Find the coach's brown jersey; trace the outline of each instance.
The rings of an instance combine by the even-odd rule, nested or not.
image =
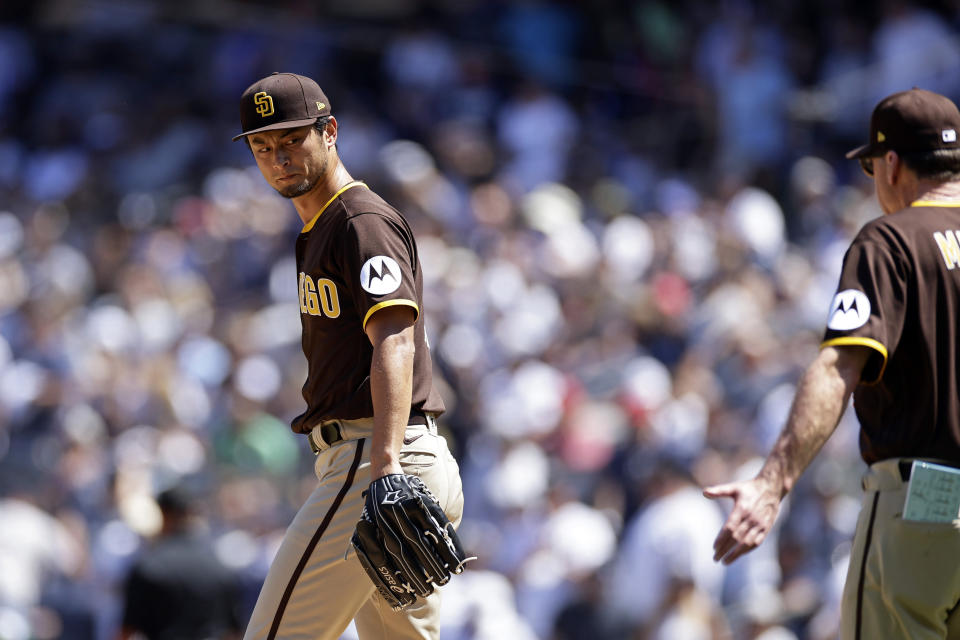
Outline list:
[[[386,306],[405,305],[416,311],[412,407],[439,414],[445,408],[432,383],[432,365],[425,335],[422,307],[422,275],[414,237],[403,216],[360,182],[353,182],[341,189],[303,229],[296,242],[296,248],[303,351],[308,361],[308,376],[303,388],[306,411],[293,420],[292,427],[295,432],[307,433],[317,422],[328,419],[351,419],[373,417],[373,409],[369,378],[373,348],[364,330],[372,315]]]
[[[845,256],[838,291],[831,305],[823,345],[863,345],[873,350],[854,394],[854,405],[861,424],[860,449],[866,463],[894,457],[925,457],[960,462],[960,341],[958,334],[960,287],[960,208],[917,202],[907,209],[869,222],[858,234]]]

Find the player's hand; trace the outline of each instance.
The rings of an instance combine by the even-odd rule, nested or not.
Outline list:
[[[714,542],[714,561],[722,561],[728,565],[741,556],[757,547],[764,539],[772,527],[780,511],[781,490],[766,478],[758,477],[750,480],[718,485],[704,489],[703,495],[712,499],[724,497],[734,498],[733,509]]]

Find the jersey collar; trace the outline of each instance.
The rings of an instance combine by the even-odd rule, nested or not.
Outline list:
[[[910,207],[960,207],[960,202],[956,201],[945,201],[923,200],[916,200],[910,204]]]
[[[301,233],[309,232],[313,227],[318,219],[334,200],[335,200],[346,191],[351,188],[361,186],[366,188],[367,186],[363,181],[352,181],[341,188],[329,199],[312,219],[307,223],[304,226]]]

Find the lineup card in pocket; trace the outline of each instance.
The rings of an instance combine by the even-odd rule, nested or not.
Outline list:
[[[903,515],[904,520],[932,522],[952,522],[960,517],[960,469],[919,461],[913,461]]]

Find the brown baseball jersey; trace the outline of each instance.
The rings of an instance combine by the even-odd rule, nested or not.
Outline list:
[[[294,432],[308,433],[317,422],[329,419],[355,419],[373,417],[373,409],[369,378],[373,349],[364,329],[374,312],[388,306],[405,305],[416,311],[412,408],[441,414],[444,406],[432,383],[432,367],[422,312],[422,275],[414,237],[406,221],[400,213],[360,182],[352,182],[344,187],[305,225],[296,242],[296,258],[302,331],[302,349],[308,361],[308,376],[302,390],[307,409],[292,421]]]
[[[831,304],[823,345],[863,345],[873,351],[861,375],[861,383],[854,392],[854,406],[861,425],[860,444],[862,457],[868,464],[894,457],[924,457],[960,463],[960,337],[957,330],[960,314],[960,207],[918,201],[905,210],[871,221],[862,228],[845,255],[838,290]]]

